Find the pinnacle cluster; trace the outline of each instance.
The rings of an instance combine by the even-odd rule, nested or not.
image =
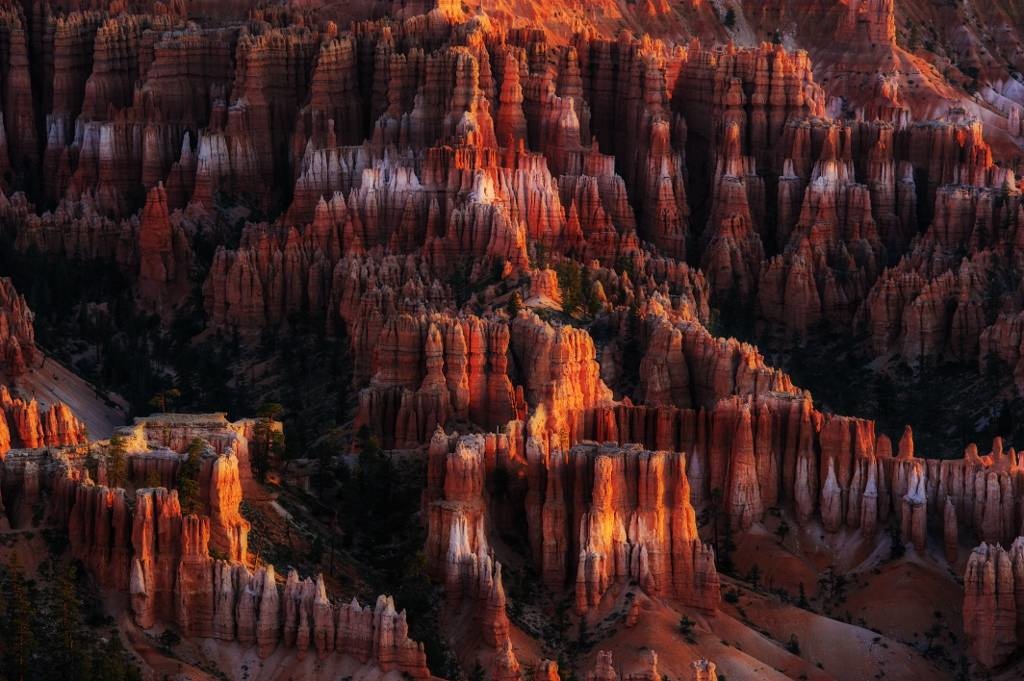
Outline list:
[[[1024,174],[1024,12],[1014,0],[950,3],[915,0],[645,0],[641,1],[419,0],[212,2],[208,0],[0,2],[0,588],[0,678],[383,679],[654,681],[735,679],[1018,678],[1024,671],[1024,462],[1012,444],[1024,437]],[[110,639],[120,672],[101,672],[76,640]],[[65,615],[94,602],[108,617],[50,618],[54,598]],[[49,645],[50,667],[27,634]]]

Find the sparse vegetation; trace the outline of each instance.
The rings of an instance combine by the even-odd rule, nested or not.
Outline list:
[[[757,590],[760,584],[761,574],[760,568],[758,564],[754,563],[750,568],[746,577],[746,579],[750,584],[753,589]]]
[[[806,596],[805,588],[802,582],[799,584],[797,606],[802,609],[810,609],[810,604]]]
[[[81,570],[70,564],[54,566],[47,562],[42,569],[40,583],[27,579],[21,565],[15,560],[2,569],[3,597],[0,607],[0,676],[8,681],[133,681],[142,679],[139,670],[131,664],[116,629],[110,627],[112,620],[103,614],[100,600],[92,591]]]
[[[107,452],[106,463],[107,476],[109,485],[113,487],[124,487],[128,479],[128,465],[125,442],[123,437],[116,434],[110,438]]]
[[[695,639],[693,635],[693,630],[696,624],[692,619],[684,615],[680,620],[679,627],[680,632],[689,643],[695,643]]]
[[[506,304],[506,311],[509,316],[515,318],[524,306],[522,297],[518,290],[515,290],[511,295]]]
[[[799,640],[796,634],[791,634],[786,644],[786,650],[795,655],[800,655],[801,651]]]
[[[279,403],[268,403],[261,406],[257,411],[257,419],[255,431],[255,437],[251,453],[251,463],[254,473],[260,481],[265,481],[267,475],[273,462],[281,458],[285,452],[283,432],[274,427],[274,422],[282,416],[283,408]]]
[[[203,505],[200,496],[199,476],[201,467],[201,456],[206,444],[201,439],[195,438],[190,443],[185,454],[185,457],[179,465],[176,483],[179,501],[183,515],[198,514],[203,511]]]

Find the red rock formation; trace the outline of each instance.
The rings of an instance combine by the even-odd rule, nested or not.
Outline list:
[[[559,672],[557,662],[549,660],[542,660],[536,665],[534,674],[533,681],[560,681]]]
[[[297,102],[305,98],[309,85],[308,78],[318,47],[315,34],[304,27],[290,26],[286,28],[271,27],[258,32],[242,31],[235,52],[235,72],[232,87],[233,102],[225,132],[232,145],[246,148],[242,172],[237,166],[238,156],[232,152],[231,181],[245,191],[257,193],[274,188],[274,179],[288,169],[290,160],[289,145],[297,117]],[[204,161],[203,145],[201,141],[197,176],[202,172]],[[205,158],[214,163],[212,156],[216,153],[211,146]]]
[[[217,456],[208,464],[209,473],[207,478],[203,475],[208,490],[205,496],[208,500],[210,526],[211,544],[221,550],[229,560],[245,562],[247,558],[247,534],[250,526],[240,513],[242,494],[238,458],[233,454],[225,456]]]
[[[457,606],[472,601],[484,642],[500,652],[509,635],[510,624],[505,609],[506,603],[501,566],[494,558],[487,541],[484,490],[486,452],[493,456],[496,446],[493,436],[488,440],[481,436],[465,436],[451,441],[439,428],[431,442],[428,467],[428,486],[423,498],[428,505],[427,565],[433,576],[444,583],[446,596],[450,604]]]
[[[732,339],[715,338],[698,322],[685,314],[681,323],[671,323],[663,309],[652,306],[645,318],[644,335],[649,339],[640,364],[638,398],[650,407],[671,406],[685,407],[696,406],[713,407],[721,398],[733,395],[758,395],[768,392],[797,393],[788,376],[768,365],[755,347]]]
[[[714,662],[704,659],[699,659],[691,663],[690,668],[691,672],[690,681],[718,681],[717,668]]]
[[[748,302],[755,291],[764,254],[763,247],[754,227],[747,196],[747,191],[740,179],[730,175],[723,175],[718,181],[715,191],[715,205],[706,230],[708,237],[701,265],[712,291],[724,301],[736,301],[739,305]]]
[[[555,309],[561,309],[563,304],[561,292],[559,286],[557,273],[553,269],[546,268],[531,273],[529,297],[524,302],[531,307],[549,307]]]
[[[33,315],[24,298],[15,289],[12,281],[8,278],[0,278],[0,359],[4,373],[8,379],[16,379],[39,360],[40,354],[35,345],[33,321]]]
[[[732,440],[732,450],[729,456],[729,477],[725,490],[726,511],[731,521],[737,528],[746,529],[755,521],[760,519],[763,509],[760,493],[754,451],[754,437],[750,409],[741,408],[736,424],[736,430]],[[829,526],[823,502],[823,516],[825,527]],[[835,485],[834,471],[828,479]],[[823,486],[822,495],[824,500],[827,489]]]
[[[517,415],[523,397],[514,391],[507,374],[508,326],[501,322],[486,322],[474,317],[459,319],[446,316],[417,317],[400,315],[390,319],[378,337],[374,364],[380,367],[369,388],[360,395],[360,414],[356,419],[382,435],[385,446],[415,446],[425,441],[438,425],[444,423],[455,409],[461,414],[468,413],[475,421],[492,425],[503,424]],[[419,358],[425,343],[432,344],[433,369],[425,376],[421,376]]]
[[[495,133],[498,143],[507,147],[511,147],[527,139],[528,132],[526,119],[523,110],[523,91],[521,83],[520,63],[519,59],[525,55],[517,55],[509,49],[503,55],[503,68],[497,114],[495,122]]]
[[[429,678],[423,646],[409,639],[405,613],[396,612],[393,599],[381,595],[374,609],[356,604],[335,605],[328,600],[322,579],[300,581],[293,571],[282,589],[278,586],[272,565],[252,572],[241,562],[210,557],[211,516],[182,516],[177,493],[163,488],[137,490],[134,508],[125,503],[125,490],[97,486],[64,461],[24,461],[23,453],[9,459],[24,464],[21,487],[30,490],[29,469],[52,473],[53,500],[50,515],[67,526],[73,555],[83,562],[103,587],[130,592],[132,613],[138,625],[148,629],[158,622],[175,623],[185,635],[235,641],[244,646],[256,645],[260,657],[268,656],[280,645],[296,650],[300,659],[312,645],[321,657],[333,653],[354,657],[362,664],[371,663],[385,672],[394,670],[414,678]],[[489,584],[497,586],[486,602],[492,610],[502,601],[499,567]],[[495,615],[492,631],[501,634]]]
[[[65,520],[69,538],[71,554],[86,566],[101,586],[126,592],[129,586],[130,536],[132,522],[125,496],[124,490],[97,486],[87,479],[84,483],[70,479],[58,479],[64,493],[70,497],[66,502],[68,514]]]
[[[487,553],[487,542],[484,519],[484,469],[485,441],[482,436],[464,436],[453,443],[439,428],[435,433],[430,446],[428,469],[429,484],[425,495],[430,504],[428,511],[428,530],[426,556],[428,566],[434,576],[446,582],[450,596],[457,596],[476,587],[480,566],[477,559]]]
[[[879,520],[889,513],[888,489],[893,486],[883,462],[890,457],[875,442],[874,423],[843,417],[827,417],[815,411],[807,399],[766,394],[751,401],[735,399],[721,401],[710,411],[625,405],[598,409],[584,417],[586,436],[602,441],[642,442],[647,446],[689,453],[688,468],[694,504],[703,504],[713,489],[723,489],[732,524],[744,528],[759,518],[758,503],[765,507],[785,502],[794,504],[799,517],[808,522],[819,510],[825,528],[832,532],[842,527],[859,527],[866,536],[872,536]],[[898,488],[901,501],[909,488],[904,484]],[[929,501],[914,493],[913,503]]]
[[[714,611],[718,598],[718,582],[712,550],[699,542],[683,456],[582,445],[573,448],[566,459],[557,450],[546,456],[532,439],[526,444],[528,477],[525,511],[536,565],[550,589],[562,591],[570,574],[576,574],[577,606],[583,611],[596,604],[611,585],[632,578],[653,595],[675,597],[692,606]],[[486,452],[509,451],[509,443],[470,436],[453,439],[438,432],[432,441],[425,499],[429,499],[427,557],[436,578],[444,581],[448,598],[457,602],[466,597],[477,600],[486,639],[497,645],[508,626],[498,565],[492,563],[486,537],[483,491]],[[636,506],[624,506],[626,480],[636,480],[639,475]],[[578,487],[570,499],[571,480],[580,476],[594,479],[591,496]]]
[[[718,578],[713,566],[713,553],[697,536],[693,510],[689,502],[689,488],[683,457],[634,449],[620,450],[580,444],[570,452],[567,465],[547,468],[546,476],[567,475],[569,470],[592,480],[593,490],[589,498],[579,490],[573,493],[572,506],[564,511],[568,525],[560,529],[571,537],[578,535],[572,528],[579,526],[578,560],[573,568],[571,554],[558,556],[546,550],[541,557],[541,573],[555,575],[566,570],[576,574],[576,607],[583,612],[596,605],[614,584],[633,578],[652,595],[673,596],[692,606],[712,610],[718,605]],[[634,507],[624,503],[626,479],[637,479],[639,496]],[[542,497],[541,519],[557,512],[553,499]],[[559,484],[548,483],[547,490],[571,489],[567,480]],[[557,572],[542,561],[558,560],[565,568]],[[559,528],[544,520],[545,541],[548,528],[558,533]]]
[[[149,190],[141,218],[138,233],[139,272],[138,277],[140,295],[147,304],[158,307],[163,303],[172,303],[188,284],[188,270],[191,250],[186,237],[180,229],[175,230],[170,221],[166,193],[161,182]]]
[[[1018,391],[1024,392],[1024,312],[1014,315],[1000,314],[993,324],[980,334],[978,356],[979,366],[982,371],[986,370],[996,361],[1001,361],[1012,371]]]
[[[293,144],[293,153],[304,154],[307,143],[311,142],[317,147],[329,147],[359,144],[363,139],[365,126],[363,108],[359,89],[355,40],[347,36],[338,36],[320,46],[310,83],[310,100],[300,113]]]
[[[171,570],[177,557],[175,547],[180,541],[180,510],[176,492],[163,489],[151,490],[141,490],[137,493],[132,528],[132,545],[135,555],[132,563],[130,582],[131,606],[136,622],[143,628],[151,628],[158,619],[172,619],[173,589],[175,573]],[[160,556],[155,552],[160,547]]]
[[[552,444],[565,448],[580,437],[580,424],[573,422],[575,413],[608,401],[613,397],[601,379],[593,340],[587,332],[568,326],[553,326],[530,313],[518,315],[510,324],[511,351],[523,375],[523,392],[528,403],[544,406],[544,423]]]
[[[3,139],[0,169],[15,173],[20,181],[32,181],[31,174],[38,168],[39,162],[33,93],[30,70],[30,59],[26,21],[20,9],[15,6],[6,6],[0,13],[0,32],[3,36],[6,49],[3,98],[4,106]]]
[[[470,600],[497,678],[518,678],[499,564],[487,533],[523,537],[543,582],[557,592],[572,586],[579,610],[588,610],[632,579],[650,594],[713,611],[719,590],[711,551],[699,541],[693,512],[718,493],[734,530],[753,528],[771,506],[832,534],[855,529],[871,540],[892,517],[920,554],[940,520],[948,560],[956,562],[959,532],[1006,545],[1021,530],[1021,462],[1001,445],[944,462],[915,458],[909,434],[893,449],[871,422],[823,413],[752,346],[708,333],[709,299],[754,317],[771,340],[811,342],[818,330],[869,337],[870,352],[919,364],[950,360],[1009,366],[1024,391],[1024,325],[1018,284],[1024,220],[1005,138],[1019,138],[1021,94],[1001,62],[1018,59],[1014,14],[981,6],[971,21],[931,22],[957,49],[957,61],[923,72],[924,51],[906,52],[894,1],[732,3],[737,25],[723,30],[708,2],[589,3],[586,8],[501,2],[475,13],[448,0],[344,9],[387,16],[338,30],[339,8],[237,10],[200,1],[194,8],[119,2],[99,10],[0,10],[3,120],[0,124],[0,220],[19,251],[54,260],[103,261],[130,280],[142,308],[168,314],[190,289],[191,241],[217,247],[202,290],[208,333],[251,341],[305,319],[351,343],[359,425],[368,425],[388,449],[429,448],[425,510],[428,566],[454,608]],[[128,585],[139,623],[176,622],[189,634],[237,641],[267,656],[278,646],[323,657],[335,650],[414,676],[426,675],[421,650],[400,633],[405,621],[384,598],[375,609],[330,604],[323,581],[245,568],[247,524],[239,511],[248,427],[172,421],[132,429],[131,482],[156,474],[171,485],[184,447],[197,435],[207,440],[200,480],[206,516],[181,518],[170,492],[142,491],[133,510],[120,493],[66,474],[52,485],[59,518],[77,531],[75,551],[106,584]],[[64,404],[48,408],[4,388],[0,449],[84,442],[84,430]],[[554,266],[578,261],[589,303],[562,323],[525,311],[510,319],[503,303],[530,280],[531,300],[561,308]],[[11,376],[31,370],[35,353],[25,301],[0,286],[0,361]],[[49,471],[19,452],[4,470],[4,494],[14,527],[26,526],[34,501],[45,497]],[[681,35],[765,37],[793,25],[777,42],[810,47],[811,53],[766,44],[750,48],[678,43]],[[978,103],[960,111],[956,70],[979,64]],[[565,34],[513,25],[510,7],[522,7],[518,20],[571,23]],[[916,22],[939,11],[919,4],[899,11]],[[503,434],[453,437],[440,430],[453,426]],[[594,678],[619,676],[603,654]],[[659,678],[655,657],[634,678]],[[993,60],[977,47],[987,40],[1001,45]],[[132,521],[132,547],[120,539]]]
[[[903,541],[908,544],[913,544],[920,553],[924,551],[927,532],[927,499],[925,491],[925,474],[922,465],[911,466],[906,482],[906,492],[902,499],[901,515]],[[894,484],[894,490],[898,489],[899,477]],[[898,475],[902,467],[897,467]]]
[[[520,665],[512,647],[511,640],[506,636],[494,658],[493,667],[491,672],[492,678],[496,681],[518,681],[522,678],[520,670]]]
[[[6,386],[0,384],[0,408],[6,416],[6,422],[0,430],[0,443],[6,443],[8,449],[12,447],[35,448],[49,446],[80,444],[87,441],[86,426],[78,420],[67,406],[60,402],[53,403],[48,409],[41,408],[38,401],[34,399],[27,401],[21,398],[13,396]]]
[[[1024,592],[1019,582],[1024,575],[1024,542],[1019,537],[1008,551],[997,545],[984,544],[974,549],[968,561],[964,579],[964,630],[968,640],[972,656],[985,667],[991,668],[999,666],[1015,652],[1020,643],[1022,634],[1018,599]]]
[[[947,560],[952,564],[956,564],[959,556],[958,533],[958,524],[956,511],[956,507],[951,498],[947,496],[945,502],[943,514],[943,526],[944,548]]]

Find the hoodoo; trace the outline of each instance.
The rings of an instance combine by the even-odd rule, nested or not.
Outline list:
[[[352,1],[28,0],[0,4],[0,536],[0,679],[129,679],[542,681],[1016,679],[1024,673],[1024,412],[1024,86],[1024,11],[1019,0],[641,0],[356,0]]]

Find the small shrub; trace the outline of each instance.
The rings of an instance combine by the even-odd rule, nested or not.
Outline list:
[[[679,622],[679,629],[682,634],[689,639],[691,638],[693,629],[696,623],[688,617],[684,615]]]
[[[173,648],[181,643],[181,637],[174,629],[167,629],[159,636],[159,641],[162,646],[169,648]]]
[[[791,653],[795,655],[800,655],[801,650],[798,638],[795,634],[791,634],[788,641],[785,646],[787,650]]]

